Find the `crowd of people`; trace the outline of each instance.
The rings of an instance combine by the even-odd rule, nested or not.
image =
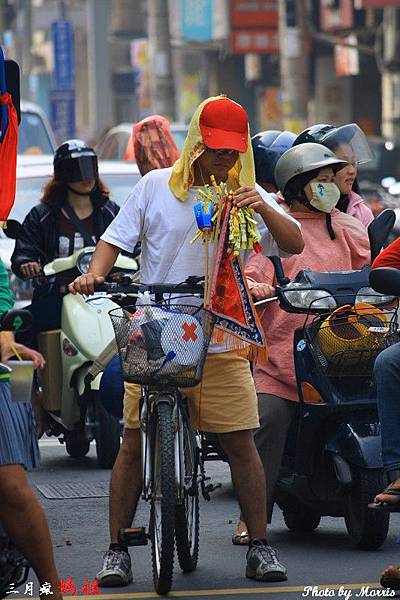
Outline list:
[[[273,297],[277,281],[269,255],[281,256],[285,274],[291,278],[304,268],[322,271],[360,269],[371,262],[367,228],[374,216],[358,192],[357,165],[371,157],[365,135],[354,123],[341,126],[318,124],[297,135],[290,132],[267,131],[250,138],[246,109],[223,95],[205,100],[194,113],[180,157],[166,120],[158,116],[148,117],[134,127],[130,148],[138,163],[142,177],[120,210],[109,198],[108,192],[98,174],[96,153],[81,140],[68,140],[57,149],[54,158],[54,175],[45,188],[41,200],[26,217],[12,257],[12,269],[19,277],[35,277],[35,290],[31,306],[33,328],[16,341],[20,354],[32,358],[39,369],[45,359],[36,351],[38,332],[60,328],[61,300],[65,293],[93,294],[96,284],[103,283],[120,253],[141,253],[141,280],[147,284],[183,282],[189,276],[206,274],[203,248],[189,243],[197,231],[193,210],[199,188],[224,181],[233,193],[233,206],[253,208],[261,238],[261,252],[246,256],[245,273],[251,293],[256,300]],[[305,320],[299,315],[283,313],[278,304],[270,303],[260,314],[268,345],[268,359],[251,364],[246,356],[211,343],[200,385],[185,391],[194,428],[215,433],[228,460],[240,507],[240,520],[232,536],[232,543],[247,545],[245,576],[259,581],[286,581],[287,570],[268,541],[267,523],[271,521],[274,493],[287,435],[298,408],[291,333]],[[49,533],[44,514],[30,488],[24,470],[38,465],[37,435],[44,433],[39,398],[32,397],[34,415],[30,403],[11,403],[8,379],[0,379],[0,391],[5,408],[0,409],[0,430],[10,430],[13,434],[0,438],[0,520],[33,567],[41,583],[47,581],[59,589]],[[127,547],[118,541],[118,530],[131,527],[142,488],[139,418],[140,387],[126,382],[123,402],[124,422],[123,441],[111,475],[109,514],[110,544],[97,577],[100,587],[128,585],[132,580],[131,559]],[[374,499],[378,508],[400,510],[400,460],[397,435],[400,412],[395,402],[400,357],[397,345],[380,354],[375,368],[382,433],[383,460],[390,485]],[[71,255],[78,247],[97,244],[88,273],[58,287],[40,278],[43,265],[56,257]],[[13,304],[4,274],[0,273],[1,313]],[[25,526],[38,535],[22,536],[18,524],[21,514],[26,514]],[[390,254],[390,265],[400,269],[398,243]],[[1,343],[1,360],[10,356],[10,344]],[[400,588],[400,571],[392,569],[383,576],[398,579]],[[377,260],[378,266],[387,265],[386,250]]]

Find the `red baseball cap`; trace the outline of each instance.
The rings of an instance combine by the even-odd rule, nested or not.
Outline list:
[[[201,112],[199,125],[203,141],[206,146],[212,149],[231,149],[240,152],[246,152],[248,147],[248,119],[247,114],[242,106],[228,98],[218,98],[207,103]]]

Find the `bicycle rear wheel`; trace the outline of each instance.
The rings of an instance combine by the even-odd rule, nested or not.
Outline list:
[[[198,466],[196,458],[197,446],[193,433],[184,422],[183,429],[183,458],[184,496],[183,501],[176,505],[176,513],[175,532],[178,560],[182,571],[186,572],[190,572],[196,569],[198,560],[199,548],[199,491],[197,477]]]
[[[155,407],[155,416],[152,430],[153,470],[150,523],[150,530],[152,557],[153,581],[156,592],[161,595],[166,594],[170,591],[172,585],[174,552],[175,509],[176,499],[174,455],[174,429],[172,419],[172,409],[169,402],[156,402]]]

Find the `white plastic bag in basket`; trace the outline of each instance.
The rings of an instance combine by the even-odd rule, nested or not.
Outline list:
[[[204,345],[204,335],[200,321],[192,315],[150,304],[150,298],[146,293],[141,295],[140,304],[137,308],[136,312],[131,315],[131,324],[129,344],[126,349],[125,360],[129,360],[132,369],[135,362],[140,363],[142,370],[144,365],[148,366],[148,371],[169,374],[174,374],[198,364],[200,360]]]

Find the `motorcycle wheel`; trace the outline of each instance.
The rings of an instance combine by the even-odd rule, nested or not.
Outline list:
[[[357,548],[367,550],[375,550],[381,547],[385,541],[388,533],[390,513],[373,510],[368,509],[368,504],[372,502],[376,494],[380,492],[385,486],[383,473],[382,469],[360,469],[353,470],[354,484],[349,492],[346,509],[345,520],[348,533],[354,542]]]
[[[301,533],[310,532],[314,531],[319,526],[321,515],[317,512],[300,502],[296,502],[295,506],[291,508],[283,508],[283,512],[284,522],[290,531]]]
[[[96,450],[98,466],[102,468],[112,468],[116,459],[120,446],[120,439],[121,429],[119,419],[108,413],[101,403],[95,398],[93,403],[94,407],[94,412],[96,424],[95,435]]]
[[[66,450],[69,456],[73,458],[81,458],[86,456],[89,451],[90,446],[90,442],[84,438],[80,435],[73,433],[71,435],[65,436],[65,440]]]

